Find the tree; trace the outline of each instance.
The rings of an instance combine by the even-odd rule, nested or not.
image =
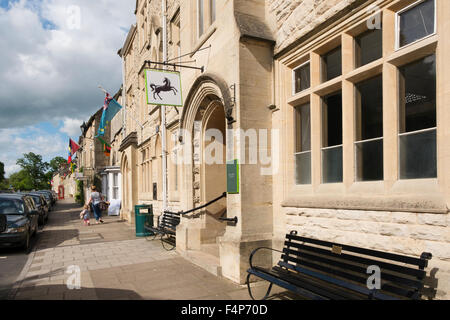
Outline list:
[[[49,162],[49,169],[52,177],[58,172],[62,165],[67,165],[67,160],[59,156],[54,158]]]
[[[6,178],[5,177],[4,163],[0,162],[0,190],[9,189],[9,184]]]
[[[3,182],[5,179],[4,162],[3,164],[0,160],[0,182]]]
[[[22,178],[25,185],[28,186],[28,182],[31,182],[31,189],[36,189],[36,190],[49,188],[47,172],[49,168],[49,164],[42,161],[42,156],[32,152],[23,155],[24,157],[17,160],[17,165],[19,165],[22,169],[18,177]]]
[[[32,180],[30,175],[29,174],[26,170],[21,170],[20,172],[14,173],[10,176],[9,181],[12,186],[14,190],[26,191],[30,191],[34,189],[35,189],[35,187]]]

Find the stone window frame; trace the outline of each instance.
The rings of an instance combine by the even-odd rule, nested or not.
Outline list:
[[[418,39],[411,43],[407,44],[403,46],[400,46],[400,15],[405,12],[411,9],[428,0],[419,0],[397,11],[395,15],[395,50],[397,51],[407,47],[415,44],[428,38],[436,35],[437,33],[437,5],[436,0],[432,0],[434,3],[434,28],[433,33],[430,34],[422,38]]]
[[[151,192],[152,182],[150,178],[151,178],[151,168],[152,166],[150,152],[150,144],[147,144],[141,148],[140,151],[140,165],[139,176],[141,177],[140,182],[141,180],[139,191],[144,194],[144,197],[150,196]]]
[[[341,88],[347,102],[354,99],[355,85],[359,82],[381,75],[386,78],[398,79],[399,67],[434,53],[438,57],[437,49],[439,30],[438,19],[435,23],[436,33],[421,39],[409,45],[396,49],[396,18],[397,13],[412,5],[412,0],[398,0],[384,5],[381,9],[383,40],[383,53],[381,58],[361,67],[356,67],[354,44],[356,36],[368,30],[365,26],[370,14],[361,13],[357,19],[347,18],[352,21],[341,27],[334,27],[328,36],[321,35],[320,40],[302,44],[306,49],[293,49],[279,60],[281,68],[280,75],[289,73],[289,85],[284,84],[281,88],[286,93],[283,99],[291,109],[310,100],[312,111],[319,106],[322,97]],[[343,132],[344,156],[344,178],[342,183],[332,184],[341,186],[325,186],[322,182],[322,169],[317,170],[317,166],[321,167],[320,146],[321,138],[312,138],[312,154],[316,156],[312,160],[312,180],[311,185],[304,186],[296,185],[295,180],[295,174],[290,174],[286,181],[296,192],[309,190],[314,193],[348,189],[357,190],[367,190],[362,184],[373,185],[381,194],[385,188],[397,188],[397,190],[408,190],[407,185],[418,180],[408,180],[407,183],[399,178],[399,164],[398,141],[391,143],[389,147],[394,147],[395,161],[392,155],[384,156],[384,179],[380,181],[357,181],[355,169],[355,152],[353,146],[356,140],[355,133],[355,120],[352,116],[351,125],[351,140],[348,132]],[[316,72],[321,65],[321,59],[320,55],[338,46],[340,40],[342,47],[342,75],[323,83],[320,76],[322,71]],[[311,66],[311,87],[292,96],[292,70],[299,66],[299,61],[303,60],[305,56],[309,56]],[[438,178],[417,179],[434,188],[438,186],[440,161],[438,155]],[[386,136],[387,130],[392,129],[383,128],[383,139],[391,140],[398,136],[397,122],[395,129]],[[312,131],[318,133],[322,125],[311,113]],[[348,113],[352,107],[350,114],[354,117],[354,110],[355,100],[349,106],[343,105],[343,113]],[[392,108],[393,101],[388,102],[390,97],[384,97],[383,114],[386,109],[386,102]],[[398,84],[395,82],[395,88],[390,88],[391,99],[394,90],[398,99]],[[288,173],[295,173],[295,164],[290,163]],[[399,104],[396,100],[395,105],[396,120],[398,120]],[[294,150],[294,143],[290,143],[287,150]],[[383,79],[383,93],[388,85]],[[294,133],[290,127],[288,131],[290,138]],[[350,139],[352,152],[348,151]],[[294,119],[293,114],[289,111],[288,115]],[[382,150],[387,151],[388,147],[384,145]],[[391,169],[386,170],[387,161]],[[438,2],[434,8],[438,12]],[[387,116],[383,116],[383,126]],[[293,152],[287,152],[288,157]],[[324,41],[324,37],[330,40]]]
[[[169,149],[168,164],[169,164],[168,169],[168,177],[169,175],[168,183],[169,197],[169,201],[173,201],[175,202],[180,201],[180,184],[181,180],[180,177],[181,169],[181,165],[173,162],[172,157],[175,151],[177,153],[177,157],[181,156],[180,155],[179,151],[178,132],[178,126],[174,127],[168,128]],[[177,183],[177,190],[175,186],[176,181]]]
[[[215,0],[196,0],[195,8],[196,12],[196,31],[197,39],[201,38],[207,34],[212,25],[216,22],[217,18],[217,1]],[[215,10],[214,21],[212,14],[212,2],[214,1],[214,5],[216,12]],[[202,17],[200,17],[200,2],[202,5]],[[200,21],[202,24],[202,32],[200,33],[201,28],[200,27]]]

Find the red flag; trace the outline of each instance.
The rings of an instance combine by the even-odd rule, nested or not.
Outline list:
[[[70,145],[71,153],[72,155],[76,153],[78,149],[79,151],[80,147],[80,146],[71,139],[70,140]]]

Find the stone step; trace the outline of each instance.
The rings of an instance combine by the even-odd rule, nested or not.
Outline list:
[[[192,263],[198,266],[214,275],[218,277],[222,277],[222,269],[220,265],[220,259],[217,257],[208,253],[202,251],[192,250],[188,250],[182,254],[183,257]]]
[[[203,244],[202,243],[200,252],[201,251],[205,253],[209,254],[218,258],[220,257],[219,245],[216,243],[212,244]]]

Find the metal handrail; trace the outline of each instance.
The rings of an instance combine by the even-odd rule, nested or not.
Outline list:
[[[164,211],[164,213],[170,214],[181,215],[185,215],[191,213],[209,206],[214,203],[222,199],[227,197],[227,192],[224,192],[221,196],[217,198],[212,200],[205,204],[201,206],[190,210],[185,212],[183,211],[177,212],[177,213],[169,211]],[[237,217],[231,218],[226,218],[220,217],[219,220],[221,221],[228,222],[232,222],[235,224],[239,223],[238,222],[238,218]]]
[[[196,211],[204,208],[222,199],[227,197],[227,193],[225,192],[219,197],[213,200],[212,200],[204,205],[201,206],[190,210],[185,212],[184,211],[176,212],[178,213],[168,211],[164,211],[164,213],[181,215],[185,215]]]

